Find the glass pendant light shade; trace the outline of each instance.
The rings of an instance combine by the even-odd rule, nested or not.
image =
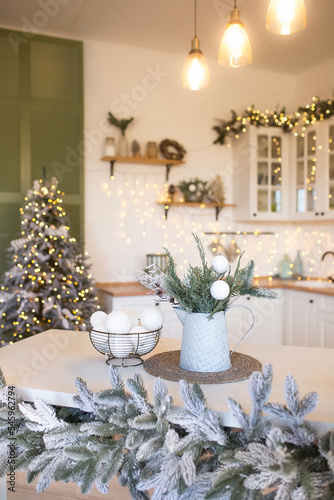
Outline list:
[[[210,75],[208,66],[206,61],[199,47],[199,41],[196,36],[192,41],[192,47],[190,52],[186,60],[183,68],[182,77],[182,87],[192,90],[199,90],[207,87],[210,83]]]
[[[248,36],[240,19],[240,12],[235,6],[232,12],[231,10],[230,20],[224,33],[221,42],[219,50],[218,62],[223,65],[235,68],[246,65],[252,62],[252,52]]]
[[[303,30],[306,26],[306,12],[304,2],[304,0],[271,0],[271,2],[268,9],[266,25],[267,30],[273,33],[284,35],[288,35]]]

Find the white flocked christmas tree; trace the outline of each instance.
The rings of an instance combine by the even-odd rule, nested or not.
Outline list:
[[[86,256],[77,241],[69,235],[68,219],[62,206],[64,193],[57,189],[58,183],[57,178],[35,180],[25,199],[24,208],[20,208],[21,226],[21,237],[12,241],[8,250],[10,269],[4,274],[0,287],[0,330],[1,346],[14,342],[52,328],[79,330],[85,330],[91,314],[97,309],[97,299]]]

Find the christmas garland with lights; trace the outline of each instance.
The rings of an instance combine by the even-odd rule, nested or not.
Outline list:
[[[243,113],[238,115],[234,110],[231,111],[232,117],[231,121],[219,120],[220,124],[212,128],[217,132],[218,136],[213,144],[224,144],[227,137],[239,138],[241,133],[246,132],[248,126],[251,125],[258,127],[269,126],[278,127],[287,132],[302,130],[301,132],[305,131],[307,126],[312,125],[319,121],[322,121],[331,117],[334,113],[334,100],[328,99],[322,100],[318,97],[312,97],[312,103],[299,108],[291,115],[287,115],[284,106],[280,111],[276,109],[270,111],[261,112],[252,105],[245,109]]]

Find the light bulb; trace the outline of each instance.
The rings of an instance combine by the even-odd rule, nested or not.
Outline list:
[[[192,90],[197,90],[205,88],[209,85],[210,81],[210,75],[207,63],[204,57],[202,52],[199,48],[199,41],[196,36],[192,41],[192,48],[187,58],[183,68],[182,77],[182,87]]]
[[[230,20],[222,38],[219,50],[218,62],[223,65],[235,68],[246,65],[252,62],[252,52],[248,36],[240,19],[240,12],[236,7],[231,11]]]
[[[306,11],[305,9],[304,0],[271,0],[271,2],[268,9],[266,25],[267,30],[273,33],[283,35],[288,35],[303,30],[306,26]]]

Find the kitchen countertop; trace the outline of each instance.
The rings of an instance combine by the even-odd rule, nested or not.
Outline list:
[[[286,280],[265,276],[254,279],[254,284],[261,287],[277,289],[288,289],[319,294],[323,295],[334,296],[334,282],[331,287],[327,281],[319,278],[311,278],[303,280]],[[114,297],[135,296],[142,296],[152,294],[148,289],[138,282],[116,282],[112,283],[97,283],[96,286],[98,290]],[[318,283],[324,283],[323,287]]]
[[[122,282],[100,283],[96,283],[96,288],[100,291],[107,293],[107,294],[115,297],[130,296],[138,296],[150,294],[154,294],[150,290],[143,286],[143,285],[136,281],[137,282]]]
[[[309,292],[323,295],[334,296],[334,283],[332,283],[327,280],[319,278],[309,278],[301,280],[285,280],[277,278],[267,277],[259,277],[254,279],[254,284],[261,287],[279,289],[288,289],[300,291],[305,292]]]

